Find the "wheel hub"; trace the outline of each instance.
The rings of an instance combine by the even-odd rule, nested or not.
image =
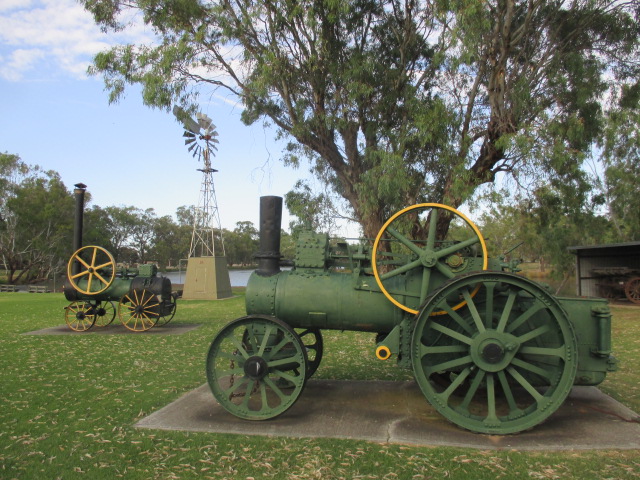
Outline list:
[[[471,356],[475,364],[480,368],[488,372],[497,372],[506,368],[511,362],[517,352],[519,344],[516,338],[510,334],[493,330],[488,330],[475,337],[470,349]]]
[[[504,351],[501,345],[497,343],[490,343],[485,345],[483,349],[481,354],[484,359],[491,364],[495,364],[500,362],[504,357]]]
[[[246,376],[253,380],[260,380],[266,376],[268,372],[268,365],[266,361],[261,357],[257,356],[252,356],[245,361],[244,366],[244,372]]]
[[[429,268],[434,267],[438,259],[437,258],[434,252],[430,251],[427,251],[420,256],[420,262],[421,260],[423,266]]]

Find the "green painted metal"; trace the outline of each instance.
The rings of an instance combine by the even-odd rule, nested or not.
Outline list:
[[[95,295],[89,295],[78,291],[74,293],[75,297],[80,300],[97,300],[102,301],[107,300],[111,301],[112,300],[118,301],[129,291],[131,283],[131,277],[120,277],[116,276],[111,284],[107,289],[100,293]],[[87,281],[83,279],[77,282],[78,287],[86,291]]]
[[[224,327],[211,344],[207,357],[206,366],[208,383],[216,400],[229,412],[241,418],[256,420],[266,420],[282,414],[296,402],[306,383],[308,363],[307,352],[298,334],[287,324],[273,317],[265,316],[248,316],[236,320]]]
[[[484,241],[475,227],[472,234],[463,232],[457,240],[436,238],[435,227],[428,227],[426,240],[414,240],[398,226],[400,213],[413,214],[413,207],[391,217],[372,246],[369,240],[351,243],[309,231],[299,236],[292,270],[281,271],[273,261],[279,255],[271,251],[259,255],[270,260],[250,277],[246,291],[246,309],[248,316],[227,325],[213,341],[207,361],[208,381],[218,401],[230,412],[245,419],[263,419],[279,415],[292,405],[305,384],[301,376],[303,362],[308,376],[317,369],[322,358],[322,329],[372,332],[377,335],[371,351],[380,359],[393,358],[401,368],[410,368],[427,400],[445,417],[462,428],[489,434],[509,434],[529,429],[545,420],[562,404],[573,385],[598,385],[617,364],[611,353],[611,316],[605,299],[557,298],[543,286],[516,274],[517,265],[485,257]],[[264,390],[276,384],[250,378],[239,365],[260,350],[258,357],[269,356],[276,332],[291,343],[296,383],[292,395],[281,395],[273,389],[280,403],[266,407]],[[263,365],[269,375],[279,375],[266,358]],[[233,386],[220,386],[222,377],[233,377]],[[297,342],[312,359],[302,362]],[[440,215],[452,210],[435,205]],[[242,339],[247,336],[255,339],[251,345]],[[299,330],[303,340],[287,329]]]
[[[498,272],[480,272],[454,279],[427,299],[426,304],[418,315],[412,338],[412,359],[414,375],[424,395],[435,408],[449,420],[466,429],[489,434],[507,434],[521,431],[539,424],[560,406],[572,388],[578,364],[578,348],[574,329],[559,301],[534,282],[513,274]],[[454,312],[453,307],[462,297],[466,304]],[[448,312],[442,315],[431,315],[435,310]]]
[[[171,291],[171,283],[169,279],[158,275],[157,266],[152,264],[141,265],[137,268],[116,268],[116,263],[108,252],[100,247],[89,246],[77,251],[72,257],[68,266],[68,271],[73,272],[73,262],[80,262],[84,270],[73,282],[69,281],[64,287],[65,298],[72,302],[65,310],[65,321],[72,330],[85,331],[94,326],[104,327],[111,324],[117,313],[122,324],[128,329],[134,331],[145,331],[157,324],[164,325],[172,319],[176,311],[176,300]],[[80,254],[86,250],[92,255],[84,254],[87,259],[81,259]],[[107,255],[109,262],[97,255]],[[95,263],[98,267],[91,269]]]

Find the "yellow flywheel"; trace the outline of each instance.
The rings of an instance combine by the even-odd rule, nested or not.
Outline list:
[[[462,273],[488,269],[488,256],[486,243],[477,226],[461,212],[449,206],[436,203],[423,203],[408,207],[396,213],[383,225],[375,239],[372,255],[372,267],[376,282],[382,292],[393,304],[410,313],[417,314],[419,308],[430,294],[446,281]],[[391,287],[392,279],[401,274],[410,274],[418,278],[419,289],[401,289]],[[480,247],[481,262],[470,262],[468,251]],[[439,221],[450,221],[450,227],[445,235],[438,231]],[[399,301],[396,297],[413,298],[410,306]],[[463,301],[454,307],[454,311],[460,308],[467,302]],[[433,314],[445,314],[444,310]]]
[[[77,250],[71,257],[67,266],[67,277],[74,289],[81,293],[88,295],[96,295],[106,290],[112,283],[116,274],[116,264],[112,255],[104,248],[97,246],[86,246]],[[79,263],[77,271],[73,267]]]

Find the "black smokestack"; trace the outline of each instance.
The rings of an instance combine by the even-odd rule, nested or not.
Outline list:
[[[75,252],[82,247],[83,233],[83,224],[84,202],[85,192],[87,186],[82,183],[74,184],[75,188],[74,190],[75,200],[75,218],[73,244],[73,251]],[[75,261],[73,267],[73,273],[77,275],[80,266],[79,262]]]
[[[264,196],[260,198],[260,250],[255,256],[258,260],[258,266],[256,273],[262,276],[270,276],[280,272],[280,251],[281,229],[283,198],[276,196]]]

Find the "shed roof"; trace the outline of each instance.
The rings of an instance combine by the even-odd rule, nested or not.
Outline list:
[[[640,241],[633,241],[631,242],[585,246],[573,246],[567,247],[567,250],[575,254],[583,255],[588,254],[602,255],[607,253],[607,250],[615,251],[618,253],[640,253]]]

